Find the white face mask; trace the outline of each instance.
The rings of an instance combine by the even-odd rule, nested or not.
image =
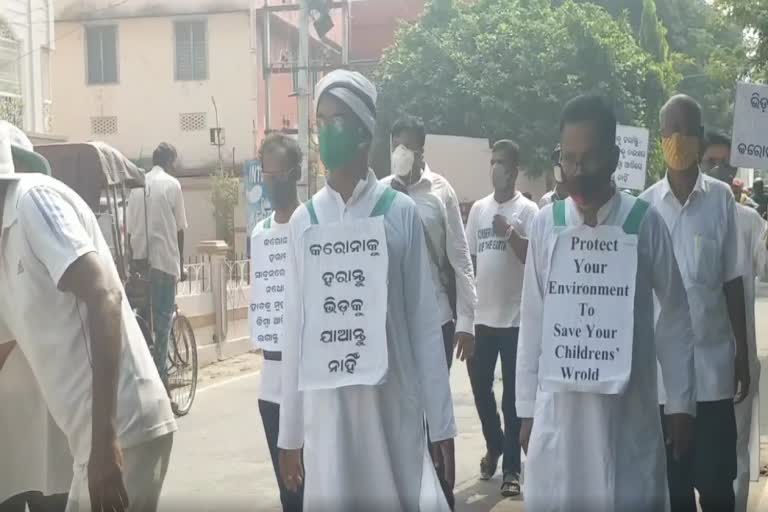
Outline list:
[[[409,175],[412,171],[415,159],[415,153],[407,148],[403,145],[398,145],[395,149],[391,156],[391,166],[392,174],[401,178]]]

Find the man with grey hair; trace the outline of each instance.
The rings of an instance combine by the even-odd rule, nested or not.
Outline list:
[[[667,453],[668,478],[672,511],[696,511],[695,489],[699,491],[701,509],[705,512],[734,510],[733,481],[736,475],[736,447],[737,433],[734,409],[734,396],[739,402],[749,395],[750,382],[743,272],[739,260],[736,204],[729,186],[701,173],[699,166],[704,136],[701,106],[688,95],[676,95],[661,110],[662,149],[667,168],[666,177],[645,191],[640,197],[653,205],[662,216],[671,234],[675,253],[687,292],[693,328],[697,407],[691,450],[683,454]],[[662,387],[660,395],[663,412],[666,398]],[[665,422],[665,433],[669,435],[669,425]]]

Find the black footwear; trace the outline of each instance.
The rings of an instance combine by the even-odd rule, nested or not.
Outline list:
[[[515,497],[521,495],[521,489],[519,475],[514,473],[504,474],[504,479],[501,488],[501,495],[504,497]]]
[[[497,469],[500,455],[494,455],[490,453],[486,453],[486,455],[481,459],[480,466],[480,480],[490,480],[494,475]]]

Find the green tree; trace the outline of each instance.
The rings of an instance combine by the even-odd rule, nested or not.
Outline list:
[[[764,81],[768,79],[768,0],[716,0],[716,6],[732,20],[748,31],[747,40],[750,58],[749,57],[750,70],[753,77]]]
[[[700,101],[705,111],[705,119],[708,124],[721,129],[729,129],[732,122],[732,104],[735,81],[747,71],[744,41],[741,27],[724,15],[724,7],[732,5],[749,6],[762,5],[761,9],[733,10],[734,17],[741,21],[750,20],[768,19],[768,0],[715,0],[716,4],[709,0],[663,0],[656,3],[658,17],[666,32],[666,37],[669,47],[669,58],[676,71],[682,78],[676,90],[690,95]],[[641,42],[643,37],[643,12],[647,3],[636,0],[574,0],[600,5],[616,18],[628,20]],[[764,56],[768,59],[768,45]],[[768,20],[764,25],[768,31]]]
[[[478,0],[471,3],[455,2],[447,22],[427,23],[434,11],[428,9],[420,22],[400,29],[395,45],[386,53],[378,71],[381,94],[379,109],[382,128],[386,128],[397,115],[405,112],[422,117],[432,133],[495,138],[509,137],[518,141],[524,149],[526,167],[534,174],[550,168],[549,155],[559,136],[558,117],[563,104],[572,97],[587,92],[597,92],[612,100],[621,123],[652,126],[672,86],[670,74],[639,46],[628,23],[615,18],[598,6],[567,1],[556,7],[548,0]],[[379,171],[386,170],[386,162],[379,162]]]
[[[666,29],[660,21],[657,16],[656,4],[654,0],[643,0],[643,8],[640,22],[638,39],[641,46],[644,49],[658,62],[662,63],[668,60],[669,53],[669,46],[666,39]]]

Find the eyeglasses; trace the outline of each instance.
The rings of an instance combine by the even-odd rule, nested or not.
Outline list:
[[[706,159],[701,162],[701,166],[702,170],[706,172],[718,167],[730,170],[735,170],[735,167],[731,166],[727,160],[717,159]]]
[[[286,171],[269,172],[265,169],[262,170],[262,177],[269,177],[274,179],[277,178],[277,179],[282,178],[286,178],[292,174],[295,171],[299,170],[299,167],[294,167]]]
[[[317,124],[318,128],[329,126],[333,126],[337,129],[343,129],[348,122],[345,117],[341,114],[333,116],[329,119],[325,119],[320,117],[317,118]]]
[[[597,172],[605,162],[606,158],[605,153],[601,152],[591,152],[581,155],[573,153],[563,152],[560,155],[559,165],[566,174],[574,174],[578,168],[587,174],[591,174]]]

